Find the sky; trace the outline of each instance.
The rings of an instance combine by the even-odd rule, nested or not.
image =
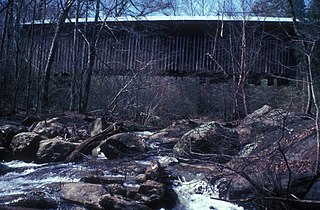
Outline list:
[[[175,0],[177,1],[175,7],[176,5],[177,10],[174,15],[189,15],[193,16],[202,15],[220,15],[223,13],[233,12],[233,14],[231,15],[237,14],[241,14],[242,12],[241,4],[242,0]],[[257,0],[244,0],[246,4],[251,6],[247,6],[246,10],[248,11],[252,11],[251,7],[252,7]],[[304,0],[306,7],[310,2],[310,0]],[[287,0],[282,0],[285,1]]]

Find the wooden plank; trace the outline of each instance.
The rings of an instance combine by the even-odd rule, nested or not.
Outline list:
[[[201,63],[200,58],[200,37],[198,34],[196,44],[196,71],[199,72],[201,71],[200,66],[201,66],[200,61]]]
[[[168,46],[167,61],[167,67],[166,67],[168,71],[172,70],[172,58],[173,54],[172,49],[172,39],[173,38],[169,37],[168,42]]]
[[[103,65],[103,72],[105,72],[108,68],[107,64],[106,66],[107,60],[107,52],[108,48],[107,43],[107,37],[105,36],[103,37],[103,41],[102,45],[103,49],[102,51],[103,51],[101,59],[102,59]]]
[[[133,48],[132,50],[133,46],[133,40],[132,36],[128,35],[127,34],[128,40],[128,54],[127,52],[128,60],[128,68],[131,69],[132,69],[133,63],[133,56],[132,58]]]
[[[123,55],[123,61],[125,65],[124,64],[123,68],[126,72],[128,69],[129,62],[128,57],[129,44],[129,40],[127,35],[124,35],[123,40],[124,38]]]
[[[119,40],[120,41],[119,44],[119,58],[120,62],[119,69],[121,72],[125,72],[125,64],[126,66],[125,57],[125,46],[126,40],[124,36],[121,36]]]
[[[184,71],[188,72],[189,70],[189,56],[190,52],[189,49],[190,51],[189,46],[189,36],[185,35],[184,36]]]
[[[137,70],[139,67],[137,61],[139,58],[138,54],[140,53],[139,46],[140,46],[139,43],[140,39],[139,41],[139,37],[135,37],[134,54],[133,52],[134,60],[133,66],[134,68],[132,69]]]
[[[203,50],[204,56],[204,70],[207,71],[209,70],[208,65],[208,55],[207,55],[209,47],[208,44],[208,37],[206,34],[204,37],[204,52]]]
[[[175,45],[174,50],[174,71],[178,71],[178,67],[179,51],[179,45],[180,39],[179,41],[180,36],[179,38],[179,33],[176,35],[175,36],[174,41],[175,39],[174,47]]]
[[[205,36],[201,36],[201,51],[200,49],[201,57],[201,69],[204,73],[206,71],[205,68],[205,53],[206,49],[205,42]]]
[[[192,50],[192,57],[191,55],[192,69],[190,70],[195,71],[196,71],[196,39],[197,41],[196,36],[194,32],[192,47],[193,45]]]
[[[280,72],[279,66],[277,62],[279,62],[280,56],[280,55],[278,51],[279,47],[279,43],[276,39],[275,44],[276,46],[273,51],[274,51],[273,56],[273,66],[275,66],[275,70],[274,74],[278,75]]]
[[[184,33],[183,35],[182,33],[180,38],[181,40],[181,49],[180,53],[181,51],[180,58],[180,69],[181,71],[185,71],[186,67],[185,69],[186,63],[185,64],[186,58],[186,54],[185,56],[186,50],[186,41]]]

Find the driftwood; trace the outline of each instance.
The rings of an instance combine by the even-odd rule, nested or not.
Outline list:
[[[74,161],[80,158],[80,154],[91,152],[95,147],[99,145],[100,142],[115,134],[123,132],[126,132],[130,130],[130,128],[125,127],[123,122],[117,122],[109,126],[100,133],[89,138],[76,147],[66,159],[65,161],[68,162]]]

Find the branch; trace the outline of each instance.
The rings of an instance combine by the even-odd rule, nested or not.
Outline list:
[[[0,10],[0,14],[10,6],[14,1],[13,0],[9,0],[7,4],[2,8]]]

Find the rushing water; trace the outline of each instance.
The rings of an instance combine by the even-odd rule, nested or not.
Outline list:
[[[61,183],[70,182],[78,182],[88,171],[93,170],[92,167],[84,164],[68,164],[58,163],[43,164],[27,163],[20,161],[15,160],[10,162],[2,163],[2,165],[9,167],[9,172],[1,176],[0,177],[0,205],[8,205],[16,202],[22,199],[26,195],[33,193],[40,193],[44,194],[44,197],[57,200],[62,209],[70,206],[69,204],[64,204],[60,201],[59,186]]]
[[[4,175],[0,178],[0,185],[1,187],[0,192],[0,196],[8,195],[12,195],[19,194],[27,192],[32,188],[36,189],[40,188],[40,189],[48,184],[54,183],[69,182],[75,182],[79,180],[79,178],[75,172],[77,170],[79,170],[79,168],[72,165],[64,164],[55,165],[53,164],[42,164],[26,163],[19,161],[12,161],[4,164],[14,170]]]
[[[44,194],[44,197],[53,199],[59,203],[58,209],[74,209],[78,207],[77,205],[68,203],[61,199],[59,185],[66,182],[77,182],[86,175],[96,173],[98,167],[90,162],[84,162],[77,164],[71,164],[57,163],[43,164],[27,163],[20,161],[3,162],[2,165],[9,167],[10,171],[4,175],[0,176],[0,206],[7,205],[19,201],[25,194],[38,192]],[[190,210],[203,209],[217,209],[224,210],[229,209],[238,210],[242,210],[243,208],[233,204],[213,199],[219,197],[215,188],[207,188],[207,183],[200,180],[194,180],[189,182],[178,180],[176,185],[174,186],[174,190],[177,194],[180,201],[175,210],[186,209]],[[103,164],[100,168],[102,167],[103,175],[110,174],[110,169],[111,165]],[[135,161],[135,162],[146,166],[150,161]]]
[[[244,208],[234,204],[220,200],[219,199],[219,194],[216,186],[210,187],[206,181],[200,179],[196,179],[191,181],[183,181],[179,180],[177,186],[173,188],[179,197],[181,208],[176,209],[198,210],[197,209],[203,210],[207,209],[228,210],[243,210]]]

